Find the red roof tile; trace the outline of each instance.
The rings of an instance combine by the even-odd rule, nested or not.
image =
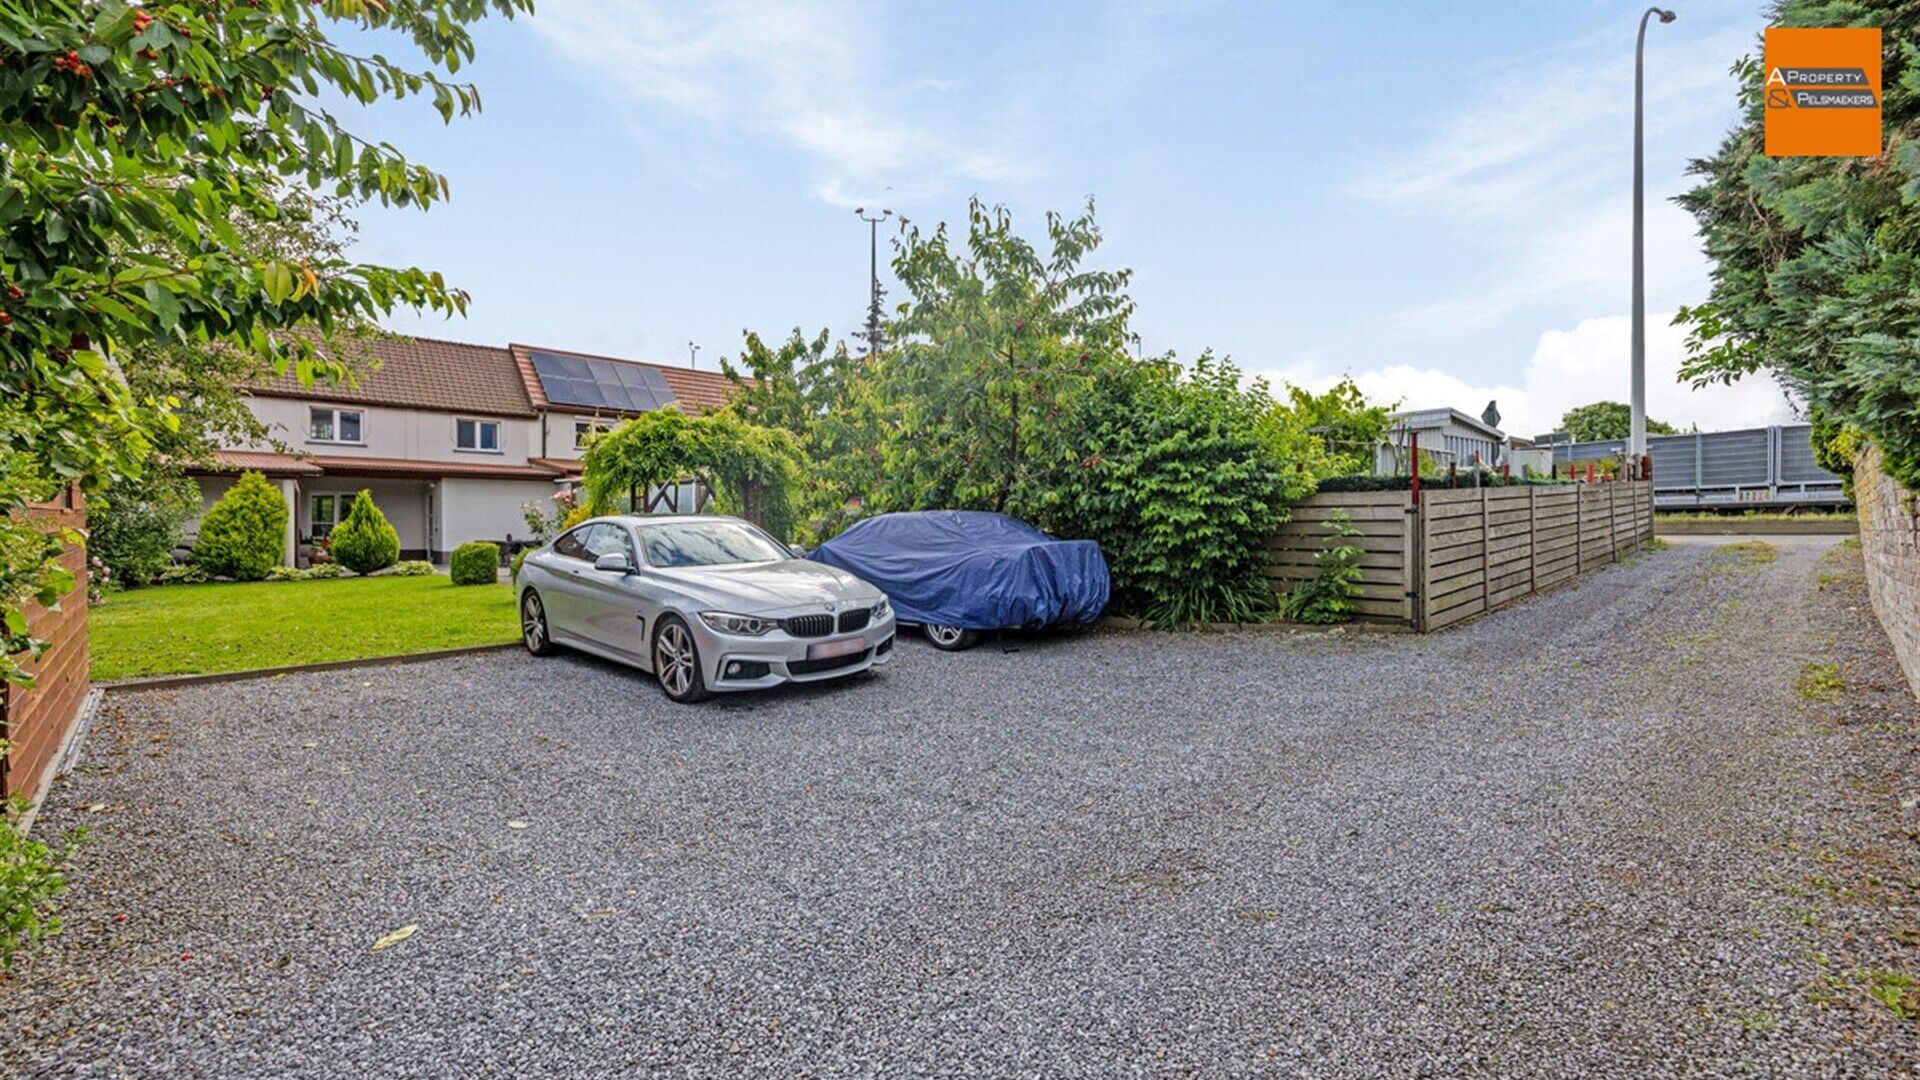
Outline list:
[[[362,371],[353,385],[321,383],[303,387],[293,370],[257,386],[253,392],[260,395],[358,403],[451,412],[506,416],[534,416],[534,407],[511,353],[500,348],[425,338],[393,337],[366,342],[374,363],[373,370]]]

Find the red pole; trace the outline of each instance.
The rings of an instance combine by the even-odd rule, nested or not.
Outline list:
[[[1420,502],[1421,484],[1419,449],[1419,441],[1417,432],[1410,432],[1410,450],[1412,462],[1410,486],[1412,504],[1418,506]]]

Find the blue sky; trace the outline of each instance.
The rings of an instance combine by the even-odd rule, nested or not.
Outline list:
[[[690,4],[605,0],[541,0],[535,17],[478,27],[479,60],[460,74],[480,83],[486,110],[446,128],[423,102],[388,103],[352,122],[450,176],[454,200],[430,212],[363,210],[360,257],[439,268],[474,295],[466,321],[396,318],[394,328],[474,341],[539,343],[680,363],[695,340],[702,368],[737,350],[743,328],[779,337],[795,326],[849,335],[862,321],[868,240],[851,207],[887,205],[919,223],[962,220],[969,195],[1004,204],[1038,237],[1044,213],[1098,199],[1106,263],[1136,269],[1137,326],[1149,351],[1216,349],[1253,373],[1318,386],[1350,373],[1376,398],[1478,411],[1493,397],[1519,433],[1547,430],[1569,404],[1626,394],[1632,51],[1639,6],[1609,2],[1459,5],[1202,3],[888,5],[847,0]],[[1664,325],[1675,306],[1702,298],[1707,282],[1689,219],[1665,200],[1685,187],[1686,159],[1710,153],[1734,116],[1730,64],[1758,46],[1759,3],[1696,2],[1649,32],[1648,198],[1651,413],[1713,429],[1787,419],[1790,407],[1769,383],[1696,394],[1673,382],[1680,337]]]

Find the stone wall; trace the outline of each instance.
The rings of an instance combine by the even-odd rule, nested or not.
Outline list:
[[[1856,462],[1854,488],[1860,519],[1860,535],[1870,595],[1876,613],[1891,640],[1912,689],[1920,696],[1920,508],[1913,497],[1882,470],[1879,450],[1872,448]]]

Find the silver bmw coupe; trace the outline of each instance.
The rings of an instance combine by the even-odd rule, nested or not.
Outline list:
[[[702,700],[714,692],[765,688],[785,682],[822,680],[861,672],[892,660],[896,621],[884,594],[852,574],[811,561],[746,521],[726,516],[621,516],[591,518],[527,555],[516,582],[524,643],[533,655],[547,655],[563,645],[652,672],[669,698],[682,704]]]

